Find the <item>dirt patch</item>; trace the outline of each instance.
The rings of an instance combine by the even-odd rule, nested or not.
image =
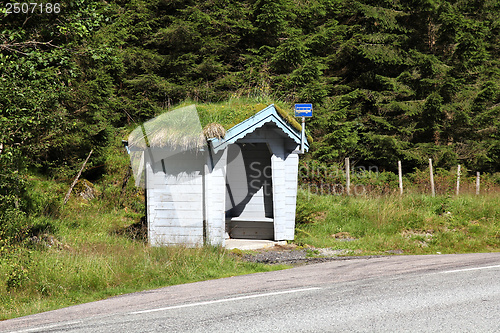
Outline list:
[[[353,237],[347,232],[339,232],[335,234],[332,234],[331,237],[334,238],[339,241],[353,241],[357,239]]]

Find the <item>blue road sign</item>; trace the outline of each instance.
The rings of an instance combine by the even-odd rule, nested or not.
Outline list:
[[[312,117],[312,111],[313,109],[312,104],[305,103],[307,104],[301,103],[303,104],[295,104],[295,116],[298,117]]]

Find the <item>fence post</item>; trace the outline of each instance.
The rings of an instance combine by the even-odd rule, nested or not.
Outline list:
[[[476,172],[476,195],[479,195],[480,193],[480,172]]]
[[[460,163],[457,168],[457,174],[456,189],[456,193],[457,197],[459,195],[460,183],[461,166]]]
[[[432,196],[435,197],[435,190],[434,181],[433,172],[432,159],[429,159],[429,163],[430,177],[431,188]]]
[[[398,169],[399,183],[400,195],[404,194],[403,193],[403,189],[402,174],[402,165],[400,159],[398,162]]]
[[[347,195],[350,195],[350,169],[349,158],[345,158],[345,162],[346,178],[346,185]]]

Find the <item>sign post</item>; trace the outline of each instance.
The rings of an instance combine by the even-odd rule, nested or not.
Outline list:
[[[305,118],[308,117],[312,117],[312,111],[313,109],[312,104],[308,103],[302,103],[298,104],[295,104],[295,117],[301,117],[302,119],[301,143],[301,154],[304,154],[305,131]]]

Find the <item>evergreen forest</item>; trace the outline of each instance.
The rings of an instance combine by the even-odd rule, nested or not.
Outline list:
[[[183,0],[69,0],[60,3],[58,10],[14,13],[3,1],[0,10],[0,225],[30,213],[30,173],[59,181],[73,178],[92,149],[86,179],[95,180],[107,173],[106,155],[111,145],[124,138],[135,126],[182,102],[213,103],[241,98],[284,103],[311,102],[314,106],[314,117],[308,121],[308,129],[315,142],[306,158],[325,163],[341,163],[347,156],[358,163],[377,166],[382,170],[395,171],[400,159],[408,171],[425,168],[430,157],[438,168],[449,169],[459,163],[469,170],[492,173],[500,172],[500,2],[496,0]]]

